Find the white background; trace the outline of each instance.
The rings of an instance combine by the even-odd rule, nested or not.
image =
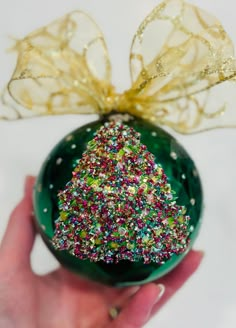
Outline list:
[[[214,131],[189,137],[177,136],[179,140],[191,154],[196,162],[202,178],[205,195],[205,203],[204,220],[200,235],[196,243],[195,247],[205,251],[205,257],[199,270],[190,280],[146,327],[167,328],[236,328],[236,222],[235,217],[236,199],[236,129]],[[96,1],[88,0],[42,0],[38,1],[26,0],[0,0],[0,88],[2,89],[9,78],[15,63],[14,55],[6,53],[6,49],[12,45],[9,36],[20,38],[27,33],[74,9],[81,9],[90,13],[103,30],[108,44],[113,67],[113,82],[120,90],[129,87],[128,58],[131,41],[137,27],[142,20],[158,2],[153,0],[100,0]],[[42,162],[55,143],[68,132],[80,125],[95,118],[91,116],[80,117],[68,116],[66,117],[44,118],[14,122],[0,122],[0,240],[4,232],[10,211],[22,196],[24,178],[26,174],[37,174]],[[231,0],[219,0],[213,1],[195,0],[194,3],[211,12],[220,19],[233,40],[236,44],[235,2]],[[43,273],[58,265],[38,237],[32,256],[33,267],[38,272]]]

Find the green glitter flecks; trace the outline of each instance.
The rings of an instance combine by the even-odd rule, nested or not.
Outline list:
[[[66,250],[80,259],[89,259],[93,261],[104,261],[108,263],[116,263],[121,260],[140,261],[147,263],[153,262],[161,264],[175,254],[183,253],[187,249],[189,242],[189,216],[185,215],[186,207],[176,205],[176,198],[168,183],[167,178],[161,166],[155,163],[155,158],[140,141],[140,135],[133,129],[120,123],[111,122],[104,125],[96,134],[93,140],[89,142],[86,149],[74,170],[72,179],[67,185],[65,189],[58,194],[60,215],[57,221],[53,241],[55,249]]]

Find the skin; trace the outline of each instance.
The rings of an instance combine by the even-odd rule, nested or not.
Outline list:
[[[17,206],[11,215],[5,234],[0,247],[0,327],[9,328],[119,328],[140,328],[160,309],[197,269],[201,261],[203,253],[199,251],[191,251],[177,268],[157,282],[138,287],[116,289],[92,282],[71,273],[62,267],[48,274],[41,276],[34,273],[31,268],[30,257],[36,234],[32,218],[32,190],[34,182],[34,177],[28,177],[26,181],[24,198]],[[109,315],[109,309],[114,306],[120,309],[118,316],[113,320]]]

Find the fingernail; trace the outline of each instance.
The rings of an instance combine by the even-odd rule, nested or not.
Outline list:
[[[27,195],[32,192],[31,187],[32,189],[32,180],[35,178],[32,176],[26,176],[25,181],[24,191],[25,195]]]
[[[159,290],[159,291],[155,304],[161,299],[164,294],[165,290],[165,286],[162,284],[158,284],[157,286]]]
[[[200,253],[203,258],[205,255],[205,251],[201,250],[197,251]]]
[[[136,287],[132,287],[130,291],[130,296],[132,296],[138,292],[138,290],[142,287],[140,286],[134,286]]]

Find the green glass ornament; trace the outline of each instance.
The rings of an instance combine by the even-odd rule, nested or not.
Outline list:
[[[177,264],[181,262],[187,253],[191,248],[199,230],[203,199],[201,183],[195,164],[183,147],[169,134],[162,129],[141,119],[127,115],[117,114],[114,113],[103,117],[99,120],[88,124],[79,128],[68,135],[59,142],[51,152],[42,167],[36,182],[34,196],[34,203],[35,215],[38,228],[43,239],[48,247],[62,265],[70,270],[93,280],[106,284],[117,286],[125,286],[143,284],[150,282],[161,277],[173,269]],[[93,262],[86,260],[81,260],[72,255],[66,250],[63,251],[55,249],[52,243],[55,229],[55,222],[60,215],[58,205],[58,192],[64,189],[67,183],[71,180],[72,174],[79,160],[86,149],[88,142],[92,140],[96,131],[106,122],[112,119],[122,119],[126,125],[133,128],[141,134],[141,143],[147,146],[148,151],[154,155],[157,163],[161,164],[164,171],[168,178],[168,181],[177,198],[177,204],[186,207],[187,213],[191,218],[189,224],[190,242],[188,248],[184,253],[177,255],[173,255],[162,264],[137,262],[131,262],[127,260],[116,263],[107,263],[103,261]]]

